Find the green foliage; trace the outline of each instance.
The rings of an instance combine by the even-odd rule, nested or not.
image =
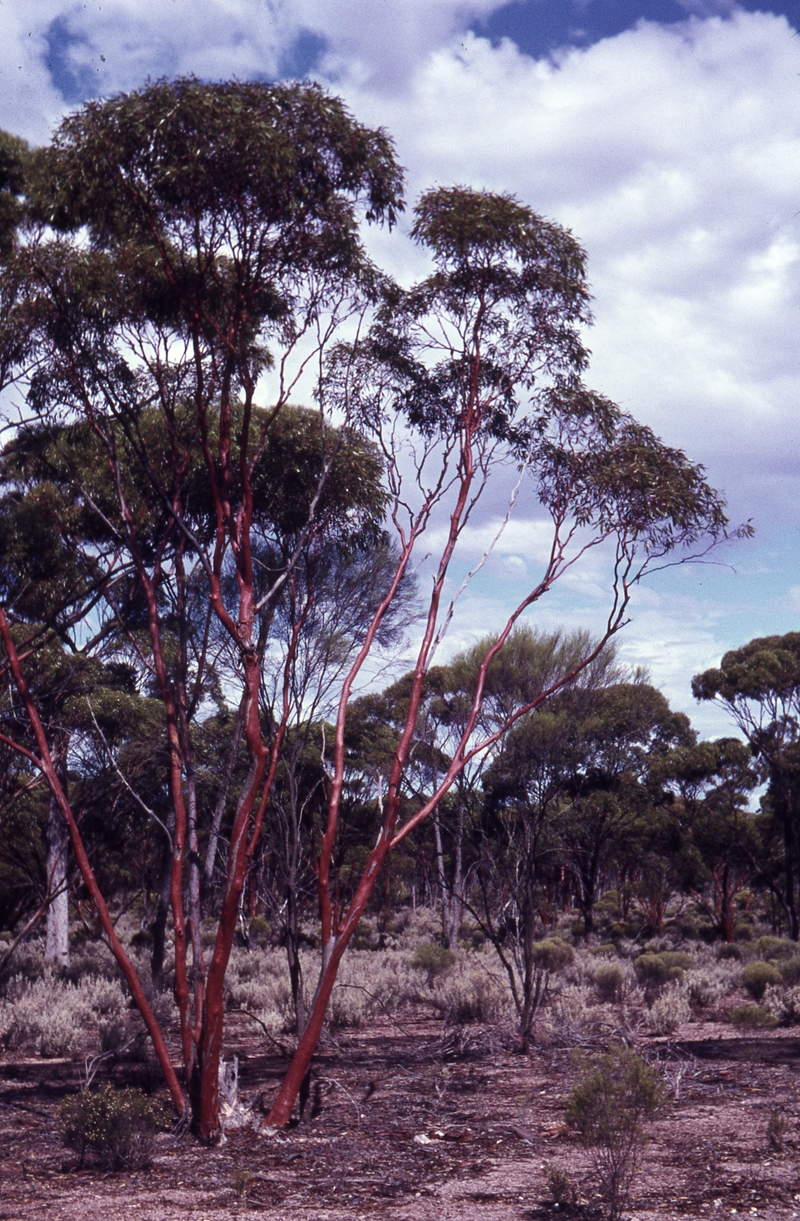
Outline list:
[[[594,982],[601,999],[606,1002],[615,1002],[621,999],[624,982],[624,973],[620,965],[616,963],[608,963],[598,967],[594,974]]]
[[[716,949],[716,956],[720,961],[731,960],[739,961],[742,957],[742,951],[740,946],[735,943],[727,943],[719,945]]]
[[[632,1184],[646,1140],[646,1123],[658,1113],[664,1098],[664,1085],[657,1072],[631,1050],[619,1045],[612,1045],[604,1054],[588,1058],[580,1057],[581,1078],[569,1095],[566,1110],[566,1120],[578,1130],[585,1145],[591,1150],[601,1186],[608,1200],[610,1221],[617,1221],[628,1201]]]
[[[549,973],[559,972],[574,961],[574,950],[568,943],[558,938],[546,938],[534,944],[532,951],[533,962],[539,970]]]
[[[438,976],[452,969],[456,961],[456,957],[454,953],[437,942],[427,942],[419,946],[415,951],[410,962],[411,967],[417,970],[426,972],[429,983]]]
[[[791,987],[800,984],[800,956],[796,956],[785,959],[777,964],[783,983]]]
[[[653,988],[661,987],[669,982],[681,980],[686,970],[692,969],[695,965],[695,961],[690,954],[678,951],[664,951],[659,953],[649,952],[640,955],[635,961],[634,966],[639,979],[646,987]]]
[[[790,959],[797,955],[797,943],[785,939],[772,936],[763,936],[757,939],[758,952],[765,961],[778,961]]]
[[[744,1004],[730,1009],[729,1020],[733,1025],[747,1029],[752,1029],[776,1026],[778,1020],[768,1008],[758,1005]]]
[[[115,1170],[139,1170],[150,1164],[155,1147],[157,1133],[168,1128],[166,1108],[159,1100],[148,1097],[136,1089],[117,1090],[107,1083],[94,1090],[63,1100],[60,1112],[60,1132],[63,1143],[79,1155],[82,1164],[87,1154],[95,1156],[103,1165]]]
[[[742,970],[741,981],[742,985],[755,1001],[760,1001],[763,997],[767,986],[771,984],[778,984],[782,982],[780,972],[777,967],[770,963],[760,962],[753,962],[746,965]]]

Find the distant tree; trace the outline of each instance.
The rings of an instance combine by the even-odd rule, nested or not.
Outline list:
[[[741,648],[724,654],[720,667],[708,670],[692,679],[692,690],[698,700],[715,700],[727,711],[746,738],[755,757],[761,762],[768,780],[770,809],[783,831],[783,884],[781,896],[789,922],[790,936],[796,941],[800,936],[797,889],[800,878],[800,633],[789,633],[783,636],[757,638]]]
[[[575,881],[577,901],[587,933],[594,931],[594,907],[601,877],[610,864],[624,854],[627,841],[635,841],[641,818],[645,817],[649,808],[648,773],[658,755],[676,745],[694,739],[687,717],[672,712],[665,697],[648,683],[619,683],[587,695],[576,709],[575,742],[575,767],[566,787],[567,800],[560,828],[565,857]]]
[[[581,709],[588,694],[620,678],[613,646],[610,642],[580,674],[575,683],[517,722],[499,745],[483,776],[484,802],[481,860],[477,870],[478,894],[471,909],[496,950],[507,973],[517,1012],[521,1047],[527,1051],[541,996],[537,942],[546,928],[550,885],[566,861],[561,830],[569,785],[581,764]],[[583,658],[594,651],[593,640],[584,632],[543,634],[518,631],[511,637],[509,657],[502,654],[486,678],[498,707],[506,700],[514,707],[514,689],[524,689],[530,698],[553,684],[559,674],[574,670]]]
[[[734,896],[747,888],[758,871],[762,850],[757,822],[748,808],[748,797],[760,780],[750,748],[740,740],[727,738],[697,743],[674,750],[662,763],[664,777],[675,796],[673,814],[681,830],[683,842],[676,854],[683,858],[686,870],[685,884],[715,922],[725,941],[732,942],[735,936]]]

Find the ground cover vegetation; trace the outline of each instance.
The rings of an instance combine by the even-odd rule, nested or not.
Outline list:
[[[791,1024],[798,1008],[796,796],[797,638],[758,640],[695,681],[697,697],[723,700],[745,738],[703,742],[642,675],[619,666],[613,645],[635,585],[651,569],[706,550],[729,535],[722,499],[689,460],[586,386],[588,302],[584,252],[570,233],[513,199],[457,187],[427,191],[415,205],[412,233],[429,258],[430,274],[412,289],[395,285],[365,256],[360,226],[398,221],[403,183],[390,138],[357,123],[338,100],[309,85],[210,85],[183,79],[82,107],[37,151],[7,136],[0,145],[2,250],[0,360],[9,429],[0,460],[0,706],[1,1034],[9,1048],[84,1060],[84,1087],[127,1063],[158,1070],[178,1115],[207,1143],[243,1122],[225,1024],[244,1022],[286,1065],[266,1118],[272,1131],[306,1110],[325,1029],[358,1029],[417,1006],[443,1020],[455,1056],[507,1041],[523,1051],[559,1037],[669,1035],[695,1014],[744,1012],[739,1025]],[[534,501],[552,531],[539,574],[506,623],[446,664],[436,659],[468,566],[460,558],[480,496],[497,484]],[[132,1140],[133,1099],[116,1109],[107,1092],[61,1116],[72,1149],[118,1167],[144,1160],[159,1138],[153,1111]],[[530,616],[540,598],[590,552],[607,559],[608,604],[601,623],[582,633],[540,632]],[[750,796],[766,782],[759,814]]]

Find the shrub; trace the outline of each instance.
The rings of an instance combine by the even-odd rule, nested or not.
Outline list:
[[[566,942],[557,938],[547,938],[533,945],[533,960],[539,970],[550,973],[558,971],[573,963],[575,956],[573,948]]]
[[[567,1171],[558,1165],[552,1164],[546,1168],[545,1175],[551,1199],[556,1205],[569,1207],[574,1206],[577,1201],[577,1191]]]
[[[594,982],[601,999],[605,1002],[615,1002],[621,1000],[624,984],[624,973],[621,966],[616,963],[608,963],[599,967],[594,976]]]
[[[583,1062],[583,1076],[569,1096],[566,1111],[566,1121],[577,1128],[585,1145],[591,1150],[601,1187],[609,1203],[610,1221],[617,1221],[628,1201],[632,1184],[646,1140],[646,1122],[656,1114],[664,1097],[663,1083],[656,1072],[628,1048],[613,1044],[605,1053]]]
[[[778,984],[782,982],[780,972],[773,964],[762,962],[751,962],[742,969],[741,980],[742,985],[755,1001],[759,1001],[763,998],[766,988],[770,984]]]
[[[758,950],[764,960],[772,960],[791,959],[797,955],[797,944],[791,941],[772,936],[761,936],[757,942]]]
[[[634,965],[639,981],[651,991],[673,981],[678,981],[682,979],[685,971],[695,967],[695,960],[688,954],[678,951],[663,951],[659,953],[647,952],[637,958]]]
[[[670,1034],[690,1018],[690,1010],[686,990],[680,981],[673,981],[655,999],[645,1015],[646,1026],[651,1034],[664,1035]]]
[[[447,1023],[457,1025],[473,1023],[495,1023],[505,1016],[509,1008],[507,991],[492,977],[479,967],[447,974],[435,981],[431,998],[436,1009]]]
[[[781,1112],[777,1110],[772,1110],[769,1117],[766,1128],[766,1136],[768,1145],[775,1150],[779,1150],[783,1147],[788,1127],[788,1123],[785,1115]]]
[[[262,916],[258,915],[251,918],[248,927],[248,933],[251,944],[261,948],[265,948],[270,944],[271,936],[271,928],[267,920]]]
[[[768,985],[763,998],[765,1007],[780,1025],[788,1026],[800,1024],[800,987],[780,987],[773,985]]]
[[[687,985],[689,998],[693,1003],[702,1008],[708,1008],[717,1004],[729,989],[729,978],[724,968],[715,967],[694,971],[689,978]]]
[[[742,951],[740,946],[735,943],[725,943],[718,946],[716,950],[716,957],[720,960],[741,960],[742,956]]]
[[[60,1132],[63,1143],[79,1155],[82,1165],[87,1153],[94,1154],[102,1164],[112,1169],[138,1170],[148,1165],[152,1159],[157,1132],[168,1127],[165,1110],[161,1103],[134,1089],[115,1090],[109,1083],[96,1090],[65,1099],[60,1110]]]
[[[569,1030],[573,1030],[592,1020],[594,1016],[591,1006],[591,1002],[595,994],[593,989],[585,986],[577,985],[566,985],[553,999],[552,1006],[554,1017]]]
[[[784,984],[792,987],[800,983],[800,957],[796,956],[783,961],[779,962],[778,969]]]
[[[768,1008],[756,1005],[746,1004],[732,1008],[728,1017],[733,1025],[744,1028],[757,1028],[777,1025],[777,1019]]]
[[[26,986],[18,976],[9,985],[13,1006],[13,1022],[9,1037],[12,1043],[33,1042],[37,1053],[45,1058],[71,1057],[85,1050],[93,1028],[100,1027],[101,1035],[104,1027],[122,1022],[126,1016],[127,1004],[120,983],[102,978],[88,977],[75,984],[61,981],[50,973]]]
[[[454,966],[456,959],[454,953],[437,942],[428,942],[418,946],[410,961],[411,967],[417,970],[426,972],[429,984],[438,976],[449,970]]]

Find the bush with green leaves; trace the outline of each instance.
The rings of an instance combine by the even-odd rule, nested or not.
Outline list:
[[[794,956],[778,963],[778,969],[784,984],[790,987],[800,984],[800,956]]]
[[[151,1098],[135,1088],[117,1090],[107,1082],[97,1089],[64,1099],[60,1112],[60,1132],[63,1143],[79,1155],[82,1165],[87,1155],[93,1155],[102,1165],[115,1170],[135,1170],[144,1168],[152,1160],[158,1132],[169,1129],[167,1109],[160,1100]]]
[[[790,940],[767,935],[757,939],[758,952],[765,961],[776,960],[784,960],[794,958],[797,954],[797,944]]]
[[[730,1012],[729,1019],[732,1024],[740,1028],[753,1029],[775,1026],[777,1023],[777,1019],[770,1009],[764,1006],[748,1004],[744,1004],[733,1008]]]
[[[647,1138],[646,1125],[658,1112],[664,1101],[664,1084],[658,1073],[630,1049],[620,1045],[612,1045],[601,1055],[578,1058],[582,1076],[568,1097],[566,1112],[567,1122],[577,1129],[585,1146],[590,1150],[601,1189],[608,1202],[610,1221],[617,1221],[628,1202],[632,1185]]]
[[[602,1001],[609,1003],[618,1002],[622,997],[625,979],[621,965],[617,963],[607,963],[599,966],[594,975],[594,982]]]
[[[637,976],[642,984],[651,991],[664,986],[668,983],[681,980],[685,972],[694,968],[696,964],[692,955],[678,951],[663,951],[661,952],[647,952],[639,956],[634,963]]]
[[[741,975],[741,984],[754,1000],[761,1001],[768,985],[776,985],[782,982],[781,974],[776,966],[771,963],[757,961],[747,964],[743,969]]]
[[[411,958],[410,964],[415,970],[424,971],[427,975],[429,984],[437,977],[448,971],[455,965],[456,955],[450,950],[436,942],[427,942],[418,946]]]

